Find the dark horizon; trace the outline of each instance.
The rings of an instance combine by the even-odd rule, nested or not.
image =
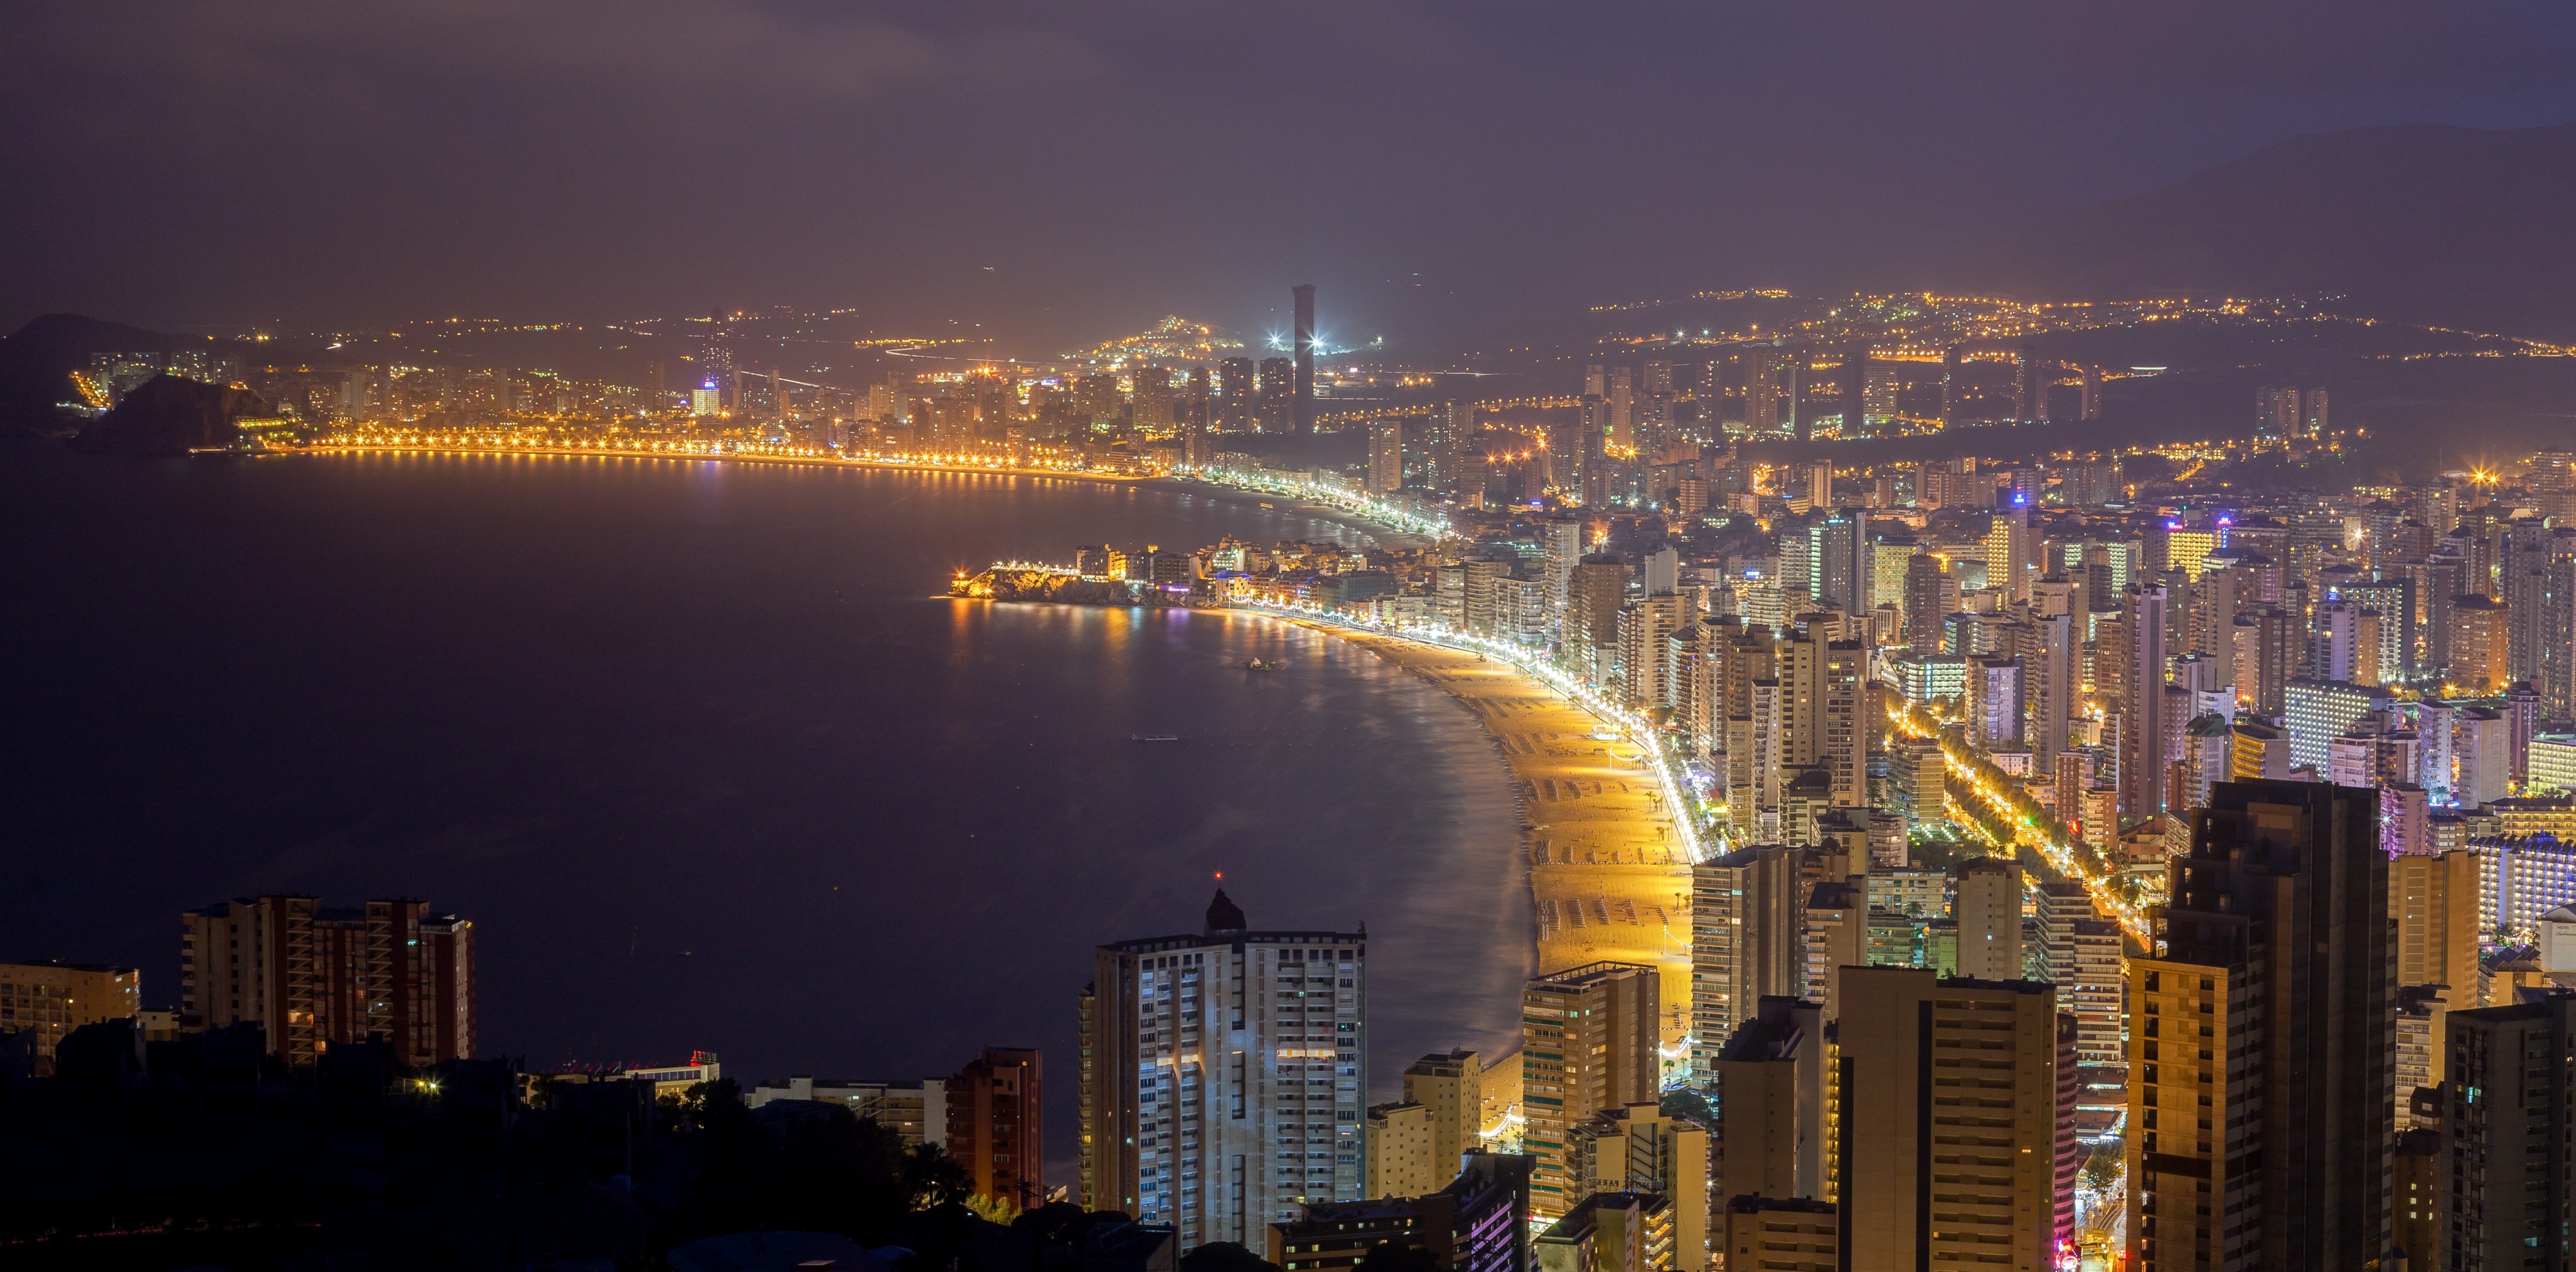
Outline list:
[[[1592,305],[1734,285],[1829,291],[1883,283],[1939,249],[1992,239],[2093,201],[2139,194],[2285,139],[2334,129],[2424,122],[2513,129],[2576,119],[2563,68],[2576,48],[2576,15],[2536,8],[2166,7],[2145,18],[2047,7],[1585,8],[1231,9],[880,6],[861,13],[804,3],[502,12],[435,2],[358,13],[293,6],[211,17],[152,1],[116,9],[24,6],[0,21],[23,65],[0,91],[18,124],[0,147],[23,192],[0,216],[15,251],[0,268],[0,329],[66,309],[162,329],[347,330],[451,316],[583,322],[740,309],[853,307],[907,334],[976,328],[1023,351],[1076,347],[1179,313],[1256,338],[1287,326],[1289,282],[1315,282],[1328,335],[1465,345]]]

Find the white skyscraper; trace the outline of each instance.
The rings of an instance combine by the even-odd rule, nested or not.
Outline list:
[[[1672,595],[1678,592],[1679,560],[1677,551],[1667,545],[1646,556],[1643,565],[1645,591],[1650,596]]]
[[[1200,934],[1149,938],[1095,948],[1095,977],[1082,998],[1081,1201],[1085,1208],[1123,1210],[1145,1223],[1174,1223],[1184,1250],[1217,1241],[1265,1244],[1268,1223],[1298,1218],[1304,1203],[1360,1200],[1366,1188],[1362,1123],[1365,1090],[1365,932],[1249,932],[1242,911],[1219,890]]]
[[[1402,423],[1397,420],[1374,421],[1370,427],[1370,453],[1368,486],[1370,493],[1382,496],[1393,495],[1402,489],[1404,482],[1404,461]]]
[[[1564,613],[1569,603],[1571,582],[1577,564],[1584,553],[1582,521],[1561,517],[1546,523],[1542,530],[1542,545],[1545,553],[1544,566],[1548,591],[1546,600],[1552,628],[1561,627]],[[1550,635],[1561,635],[1561,631],[1551,631]]]
[[[1959,864],[1953,906],[1957,935],[1957,975],[1992,981],[2015,980],[2022,978],[2021,932],[2022,888],[2018,865],[2001,857],[1984,856],[1966,859]]]

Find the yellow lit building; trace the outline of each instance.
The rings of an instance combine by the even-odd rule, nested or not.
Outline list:
[[[2523,837],[2545,833],[2565,842],[2576,842],[2576,795],[2562,790],[2542,795],[2514,797],[2494,801],[2488,806],[2501,820],[2501,834],[2507,837]],[[2535,745],[2533,754],[2538,755],[2540,749]],[[2536,774],[2539,766],[2535,759],[2534,768]]]
[[[2501,690],[2508,681],[2508,609],[2499,601],[2482,595],[2472,594],[2450,598],[2450,661],[2447,676],[2450,683],[2469,691]]]
[[[2168,557],[2168,568],[2181,568],[2193,583],[2197,583],[2202,575],[2207,557],[2218,548],[2218,535],[2210,530],[2176,529],[2167,533]]]
[[[1779,1199],[1747,1195],[1722,1201],[1723,1225],[1721,1248],[1725,1268],[1786,1272],[1832,1272],[1839,1267],[1839,1227],[1835,1203],[1805,1199]]]
[[[35,1030],[35,1055],[42,1070],[50,1073],[51,1060],[62,1037],[80,1026],[139,1015],[139,974],[135,969],[99,965],[44,962],[0,964],[0,1034],[30,1029]]]
[[[2059,1033],[2054,987],[2041,982],[1943,979],[1930,970],[1892,967],[1845,967],[1836,1059],[1842,1103],[1835,1116],[1840,1178],[1836,1199],[1850,1216],[1848,1266],[1855,1268],[1985,1266],[2042,1272],[2055,1267],[2057,1164],[2062,1113],[2058,1083]]]
[[[1366,1196],[1370,1199],[1419,1197],[1434,1192],[1449,1181],[1437,1177],[1432,1150],[1432,1122],[1430,1110],[1420,1103],[1406,1101],[1369,1106],[1366,1119]]]
[[[2453,1010],[2478,1006],[2479,961],[2478,906],[2481,862],[2477,854],[2466,849],[2434,854],[2407,853],[2391,858],[2388,871],[2389,913],[2396,924],[2396,986],[2439,985],[2449,987],[2441,1000]]]
[[[2287,780],[2291,770],[2289,737],[2286,731],[2258,721],[2241,721],[2232,726],[2229,757],[2231,781]]]
[[[1659,1098],[1659,971],[1651,966],[1604,961],[1533,979],[1525,986],[1523,1012],[1524,1151],[1533,1157],[1531,1214],[1548,1219],[1566,1215],[1584,1198],[1576,1189],[1571,1133],[1601,1111]]]
[[[1573,1189],[1587,1196],[1627,1192],[1655,1194],[1675,1200],[1671,1213],[1673,1255],[1670,1266],[1677,1272],[1701,1272],[1707,1265],[1708,1206],[1682,1203],[1708,1197],[1709,1131],[1693,1120],[1663,1115],[1657,1102],[1643,1102],[1597,1113],[1589,1122],[1571,1130]]]
[[[1617,1193],[1589,1196],[1538,1236],[1532,1243],[1532,1264],[1540,1272],[1674,1272],[1673,1213],[1677,1202],[1657,1194]]]
[[[1430,1157],[1436,1172],[1446,1172],[1423,1192],[1446,1186],[1464,1154],[1480,1151],[1482,1066],[1476,1052],[1462,1049],[1426,1055],[1405,1070],[1403,1077],[1404,1099],[1426,1108]]]

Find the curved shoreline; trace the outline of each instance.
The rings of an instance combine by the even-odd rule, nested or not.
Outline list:
[[[233,458],[258,458],[275,455],[361,455],[374,454],[644,459],[665,461],[751,463],[928,474],[1017,476],[1097,483],[1236,502],[1287,501],[1293,506],[1273,509],[1343,525],[1377,542],[1394,545],[1428,543],[1419,533],[1376,520],[1365,513],[1309,497],[1210,480],[1178,477],[1168,474],[1119,474],[1086,469],[1065,469],[995,464],[948,464],[859,457],[734,451],[716,452],[551,446],[498,446],[426,445],[405,443],[380,445],[300,445],[227,456]]]
[[[281,447],[232,457],[351,455],[425,455],[491,457],[545,457],[739,463],[861,469],[925,474],[1021,476],[1136,486],[1158,479],[1148,475],[1126,475],[1083,470],[1020,467],[1007,465],[933,464],[849,457],[743,452],[707,452],[601,448],[514,446],[475,447],[395,444],[391,445]]]
[[[1648,964],[1659,969],[1664,1043],[1675,1048],[1687,1032],[1689,1016],[1691,854],[1675,827],[1672,791],[1640,756],[1620,759],[1616,744],[1592,736],[1605,724],[1624,733],[1624,723],[1595,714],[1572,697],[1507,662],[1392,633],[1366,630],[1260,607],[1234,605],[1228,610],[1277,618],[1357,644],[1439,688],[1476,720],[1508,776],[1535,925],[1520,944],[1526,975],[1543,975],[1602,960]],[[297,455],[415,455],[743,462],[938,475],[1022,476],[1145,488],[1168,494],[1204,494],[1231,502],[1292,498],[1297,513],[1351,526],[1373,536],[1414,537],[1356,511],[1245,487],[1206,483],[1204,491],[1169,478],[981,465],[938,465],[820,456],[576,448],[387,445],[298,447],[269,453]]]
[[[1668,798],[1641,758],[1621,761],[1617,744],[1592,737],[1604,721],[1572,699],[1507,663],[1435,644],[1252,608],[1236,611],[1266,615],[1357,644],[1434,685],[1475,718],[1510,778],[1520,834],[1518,853],[1528,880],[1536,925],[1527,945],[1530,975],[1543,975],[1603,960],[1648,964],[1658,969],[1663,1042],[1678,1047],[1689,1027],[1691,863],[1663,802]]]

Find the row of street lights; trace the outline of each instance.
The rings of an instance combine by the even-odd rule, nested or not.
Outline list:
[[[1689,788],[1656,726],[1644,717],[1602,697],[1593,687],[1550,665],[1529,648],[1428,623],[1392,624],[1358,620],[1320,606],[1249,599],[1234,604],[1260,612],[1271,612],[1314,623],[1456,649],[1498,659],[1549,686],[1599,718],[1624,728],[1648,762],[1644,767],[1654,779],[1692,865],[1709,860],[1709,847],[1686,796]]]

